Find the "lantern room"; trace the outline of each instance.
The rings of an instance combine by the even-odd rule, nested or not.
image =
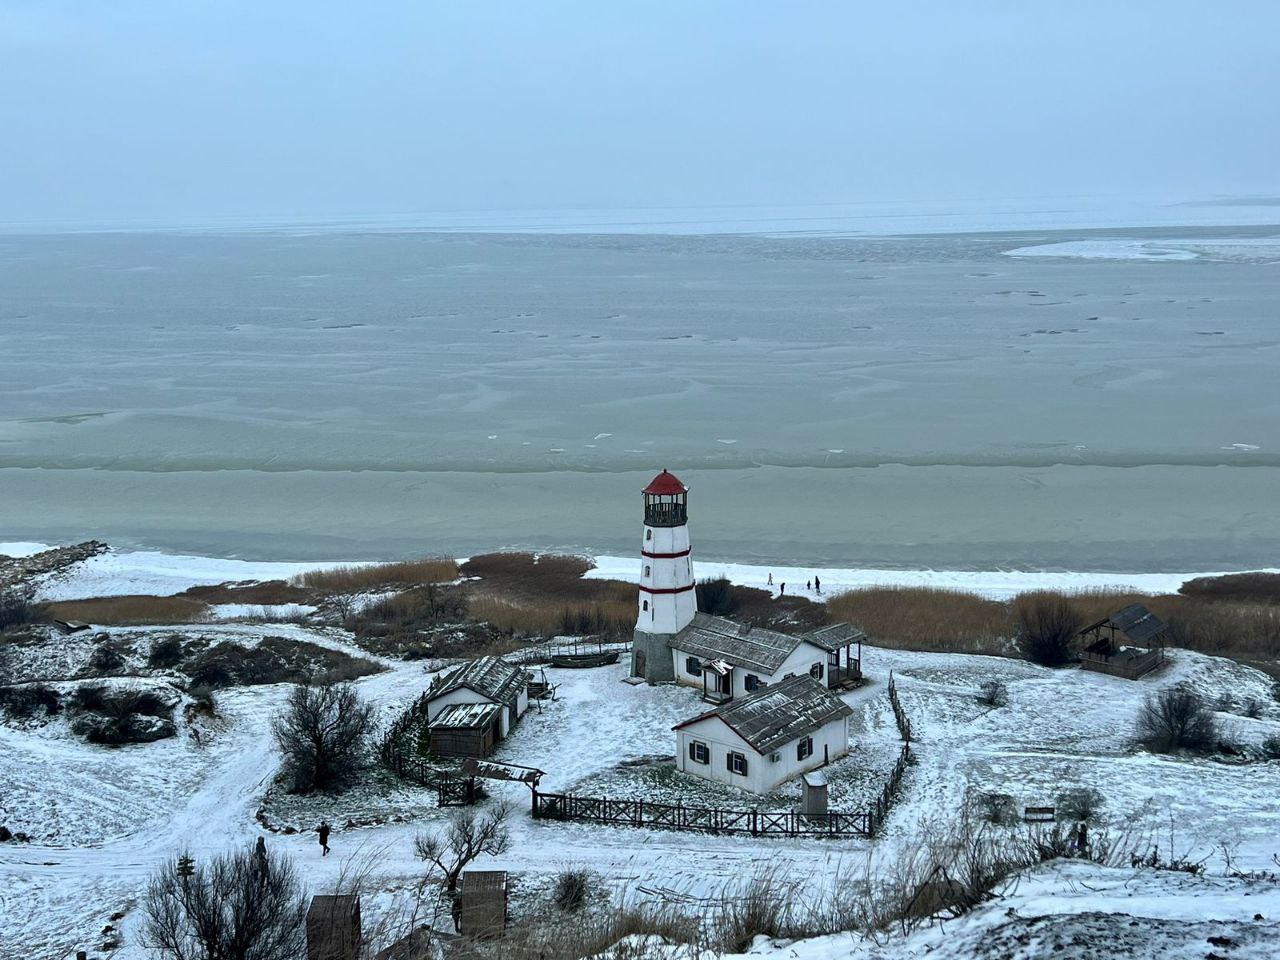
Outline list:
[[[687,487],[676,477],[665,469],[643,490],[645,510],[644,523],[650,527],[670,527],[681,526],[687,523]]]

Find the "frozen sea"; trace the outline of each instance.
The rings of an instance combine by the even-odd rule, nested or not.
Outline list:
[[[0,235],[0,540],[104,539],[132,547],[261,559],[354,559],[523,547],[630,555],[638,543],[640,486],[664,466],[690,483],[694,546],[701,557],[821,566],[1158,571],[1274,567],[1280,554],[1280,225],[1019,230],[925,235],[411,232],[394,229]]]

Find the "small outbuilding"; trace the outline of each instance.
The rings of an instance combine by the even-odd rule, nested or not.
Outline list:
[[[528,706],[527,673],[493,655],[474,660],[454,671],[429,697],[427,704],[428,725],[433,745],[436,739],[435,728],[440,724],[442,741],[449,739],[456,747],[468,742],[485,753],[448,753],[447,756],[483,756],[497,741],[506,738]]]
[[[1164,660],[1164,648],[1168,639],[1168,626],[1141,604],[1133,604],[1081,630],[1078,635],[1081,648],[1080,656],[1082,669],[1100,672],[1135,680],[1160,666]]]
[[[475,939],[487,939],[499,937],[505,932],[508,894],[507,874],[503,871],[473,871],[462,872],[457,910],[457,926],[460,935]]]
[[[306,915],[307,960],[357,960],[360,955],[362,935],[359,897],[354,895],[315,895],[312,899]]]
[[[806,673],[788,678],[675,725],[677,769],[685,773],[763,794],[784,782],[843,756],[848,750],[848,719],[853,710],[817,679]]]

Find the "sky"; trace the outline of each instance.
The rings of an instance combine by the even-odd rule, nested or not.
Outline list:
[[[273,220],[476,210],[647,208],[1056,196],[1154,194],[1178,198],[1280,194],[1280,3],[1269,2],[961,2],[513,2],[331,2],[304,0],[0,0],[0,223],[195,223],[225,218]]]

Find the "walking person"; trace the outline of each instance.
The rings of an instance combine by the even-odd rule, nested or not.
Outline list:
[[[261,870],[265,869],[267,864],[267,854],[265,844],[265,839],[262,835],[257,838],[253,855],[254,866]]]
[[[327,842],[331,831],[330,825],[326,821],[322,820],[317,829],[318,833],[318,839],[322,849],[322,856],[328,856],[330,849]]]
[[[812,581],[807,579],[806,584],[806,590],[807,592],[812,590]]]
[[[814,589],[816,593],[821,593],[821,586],[819,577],[815,574],[813,581]]]
[[[782,582],[780,586],[779,596],[781,597],[785,595],[785,591],[786,583]]]
[[[773,577],[771,572],[768,573],[767,585],[773,586],[773,582]]]

